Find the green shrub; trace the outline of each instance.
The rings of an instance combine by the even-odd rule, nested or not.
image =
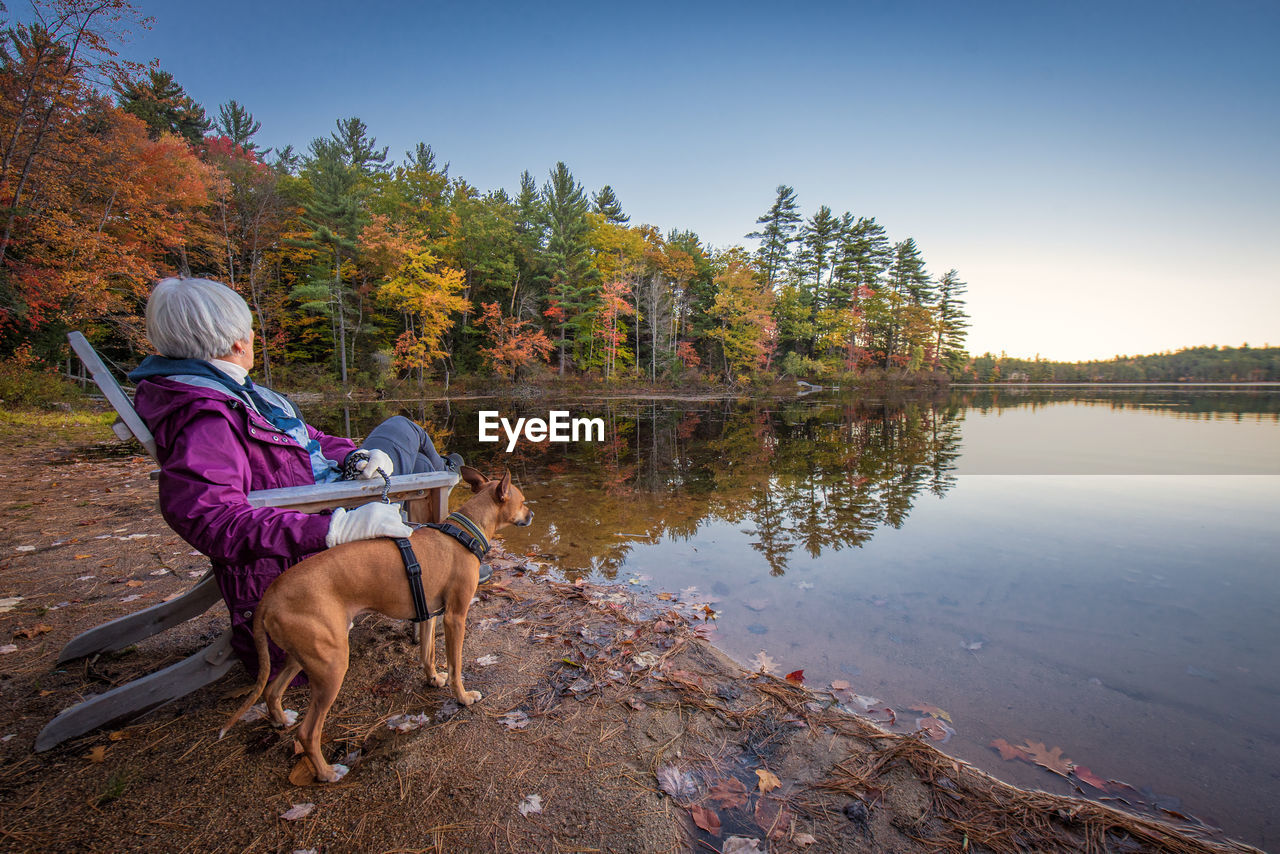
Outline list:
[[[82,396],[78,386],[58,373],[56,369],[44,365],[20,352],[12,357],[0,362],[0,400],[8,405],[45,406],[70,402]]]

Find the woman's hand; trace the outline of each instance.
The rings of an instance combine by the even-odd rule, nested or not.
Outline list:
[[[330,548],[344,543],[380,537],[408,538],[412,533],[412,529],[402,521],[398,504],[375,503],[363,505],[351,511],[339,508],[332,514],[328,533],[326,537],[326,545]]]
[[[377,449],[366,450],[368,458],[362,462],[357,463],[358,479],[369,479],[379,476],[379,470],[389,477],[394,474],[394,463],[387,453]]]

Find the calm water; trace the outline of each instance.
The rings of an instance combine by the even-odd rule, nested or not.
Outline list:
[[[1279,848],[1280,721],[1280,524],[1280,391],[956,391],[929,401],[818,396],[762,401],[583,400],[553,406],[606,420],[605,443],[522,445],[512,454],[477,442],[477,409],[545,417],[550,401],[381,404],[316,418],[331,429],[357,434],[400,410],[427,423],[443,445],[488,469],[507,464],[539,510],[535,526],[508,538],[517,549],[545,551],[564,574],[640,581],[649,589],[676,592],[692,587],[719,612],[715,643],[745,664],[763,650],[785,672],[802,668],[811,687],[839,680],[897,710],[899,723],[912,730],[920,703],[948,711],[956,733],[942,748],[1016,784],[1070,793],[1067,782],[1027,763],[1002,761],[988,745],[994,740],[1043,742],[1103,778],[1131,784],[1127,798],[1194,815],[1262,848]]]

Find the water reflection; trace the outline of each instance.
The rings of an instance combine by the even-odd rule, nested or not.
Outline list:
[[[508,545],[542,554],[570,577],[585,573],[644,580],[670,592],[697,585],[720,613],[716,644],[745,662],[763,647],[787,669],[802,668],[817,684],[838,678],[901,709],[922,701],[949,710],[958,732],[945,749],[1018,784],[1066,787],[1034,767],[1002,762],[986,747],[995,737],[1055,744],[1095,772],[1151,790],[1150,802],[1220,820],[1234,834],[1267,848],[1280,832],[1271,811],[1280,746],[1269,725],[1280,712],[1280,671],[1272,652],[1280,602],[1274,555],[1280,550],[1280,477],[1221,477],[1280,472],[1280,392],[1129,390],[961,390],[931,400],[814,395],[785,401],[647,400],[388,402],[308,414],[326,429],[362,434],[390,414],[405,413],[426,424],[441,445],[489,471],[509,466],[538,510],[538,525],[509,535]],[[605,420],[603,443],[521,445],[511,454],[476,439],[481,408],[515,419],[559,408]]]
[[[479,408],[492,404],[420,404],[406,413],[428,425],[437,443],[483,465],[509,465],[532,500],[579,508],[555,515],[552,527],[536,539],[567,570],[594,570],[614,578],[634,543],[654,543],[665,535],[688,540],[712,520],[741,526],[774,575],[784,575],[794,552],[812,557],[864,544],[881,527],[901,528],[921,492],[941,496],[954,486],[959,446],[959,408],[944,401],[827,401],[747,402],[725,401],[695,403],[603,401],[581,409],[605,422],[605,442],[562,445],[522,443],[511,455],[476,441]],[[366,429],[394,412],[395,403],[380,402],[358,410],[356,430]],[[545,417],[546,405],[503,404],[503,417]],[[349,407],[342,411],[343,427],[353,414]]]

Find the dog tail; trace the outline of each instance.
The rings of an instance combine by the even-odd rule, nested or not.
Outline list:
[[[253,633],[255,645],[258,654],[259,664],[257,680],[248,697],[237,711],[228,720],[219,731],[219,740],[243,717],[262,695],[269,681],[271,668],[268,637],[264,618],[266,601],[260,602],[254,613],[253,624]]]

